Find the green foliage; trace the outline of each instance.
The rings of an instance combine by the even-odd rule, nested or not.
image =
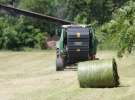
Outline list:
[[[36,48],[40,48],[44,49],[45,47],[46,36],[47,34],[42,32],[41,30],[35,27],[24,21],[24,19],[22,17],[18,18],[8,17],[10,16],[3,16],[5,17],[0,17],[0,49],[6,49],[19,50],[23,48],[24,47]]]
[[[121,57],[122,57],[122,54],[126,52],[127,50],[130,54],[135,43],[135,27],[134,29],[135,25],[135,2],[134,2],[131,0],[122,7],[115,12],[113,16],[113,18],[110,22],[105,24],[106,25],[103,25],[101,30],[102,34],[105,34],[105,40],[102,40],[103,43],[104,41],[105,45],[107,41],[108,42],[112,40],[116,40],[111,44],[115,44],[115,46],[119,49],[118,56]]]
[[[20,2],[19,7],[25,9],[37,12],[39,13],[48,14],[49,10],[48,12],[49,5],[50,7],[49,0],[24,0]]]
[[[8,3],[12,0],[0,0],[0,3]]]
[[[121,56],[125,51],[131,52],[134,44],[134,32],[135,34],[134,25],[135,21],[134,20],[134,11],[134,5],[134,0],[0,0],[0,3],[9,4],[7,5],[12,4],[12,1],[15,1],[15,5],[16,7],[32,11],[49,15],[58,17],[60,18],[69,20],[84,24],[96,24],[97,28],[97,34],[96,34],[99,40],[100,46],[100,48],[107,48],[109,47],[110,49],[114,48],[119,50],[119,55]],[[12,49],[17,50],[26,47],[35,48],[39,48],[44,49],[45,47],[45,40],[46,42],[47,33],[51,36],[55,34],[55,29],[59,26],[56,26],[56,23],[50,22],[46,20],[43,20],[26,17],[22,16],[14,15],[14,17],[10,16],[6,13],[0,13],[0,49]],[[129,2],[126,4],[124,3]]]
[[[112,18],[112,13],[114,10],[116,6],[117,8],[117,3],[119,4],[117,1],[115,4],[114,0],[69,0],[68,3],[68,19],[72,20],[76,19],[74,20],[80,23],[88,23],[86,24],[93,22],[93,21],[97,21],[99,25],[104,23],[108,21]]]

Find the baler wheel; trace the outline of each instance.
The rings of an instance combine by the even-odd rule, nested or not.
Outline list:
[[[56,71],[63,71],[64,69],[64,60],[61,56],[57,56],[56,61]]]

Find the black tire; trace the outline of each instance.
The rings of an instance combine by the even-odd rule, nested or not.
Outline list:
[[[64,60],[61,56],[57,56],[56,61],[56,71],[63,71],[65,66],[64,61]]]

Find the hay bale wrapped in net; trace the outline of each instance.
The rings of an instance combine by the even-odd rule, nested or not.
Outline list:
[[[117,65],[115,59],[109,59],[105,60],[98,60],[92,61],[80,62],[78,65],[78,78],[80,85],[80,87],[115,87],[119,85],[119,77],[117,71]]]

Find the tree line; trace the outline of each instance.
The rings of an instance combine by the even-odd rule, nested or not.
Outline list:
[[[134,0],[0,0],[0,3],[6,4],[7,5],[12,4],[16,7],[36,12],[49,15],[68,20],[73,21],[84,24],[92,24],[96,29],[97,36],[99,40],[100,46],[100,48],[110,48],[108,43],[109,43],[113,46],[119,50],[120,54],[126,51],[131,52],[135,41],[134,36],[135,32],[133,27],[135,22],[134,20],[135,13],[134,15],[135,4]],[[37,19],[30,18],[23,16],[11,16],[4,13],[0,13],[0,45],[0,49],[13,49],[25,47],[40,48],[44,49],[44,42],[46,39],[47,34],[51,35],[51,36],[55,34],[56,24],[52,22],[45,21]]]

